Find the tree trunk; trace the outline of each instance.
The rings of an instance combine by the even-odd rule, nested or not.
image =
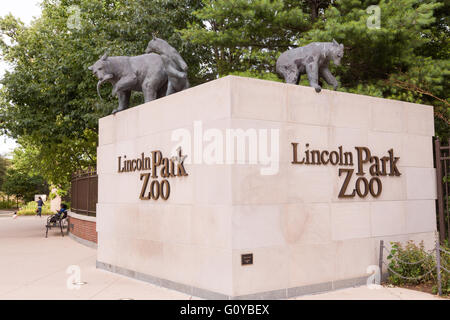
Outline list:
[[[311,12],[311,16],[312,22],[315,22],[317,20],[319,11],[319,2],[321,1],[315,0],[309,0]]]

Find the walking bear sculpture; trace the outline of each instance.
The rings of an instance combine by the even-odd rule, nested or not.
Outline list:
[[[110,57],[105,53],[98,61],[88,68],[96,75],[99,80],[97,84],[97,91],[100,97],[100,88],[103,83],[108,82],[112,83],[113,87],[112,93],[113,97],[117,94],[119,100],[119,104],[118,108],[113,110],[112,114],[128,108],[132,91],[139,91],[143,92],[145,103],[166,95],[168,78],[165,69],[163,61],[160,55],[153,53],[130,57],[126,56],[116,56]]]
[[[276,63],[276,70],[279,75],[284,78],[286,83],[295,84],[299,83],[301,74],[307,74],[309,81],[311,87],[315,88],[316,92],[320,92],[322,88],[319,84],[319,75],[336,90],[339,85],[337,80],[331,73],[328,67],[330,60],[333,60],[335,65],[339,65],[344,53],[344,45],[337,43],[333,38],[333,42],[314,42],[302,47],[300,47],[288,50],[281,54]]]

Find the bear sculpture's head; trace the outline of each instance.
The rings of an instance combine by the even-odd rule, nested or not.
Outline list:
[[[330,57],[333,61],[335,65],[339,66],[341,62],[341,60],[344,54],[344,46],[343,44],[339,44],[334,38],[330,49],[330,53],[331,57]]]
[[[101,98],[100,90],[100,86],[104,83],[114,78],[114,75],[110,68],[108,60],[108,56],[106,52],[102,57],[91,66],[87,68],[94,73],[94,74],[99,80],[97,84],[97,91],[100,98]]]
[[[162,55],[169,55],[169,56],[173,54],[173,48],[164,40],[159,38],[154,35],[153,34],[153,39],[149,42],[147,47],[145,51],[146,54],[152,53],[156,53]]]

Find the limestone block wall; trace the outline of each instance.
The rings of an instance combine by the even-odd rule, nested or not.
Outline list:
[[[378,240],[390,241],[424,240],[427,246],[432,245],[436,228],[435,211],[435,173],[432,155],[432,138],[434,134],[433,109],[427,106],[325,90],[318,95],[312,88],[230,76],[100,119],[98,157],[99,188],[97,210],[98,266],[204,297],[290,297],[309,291],[328,290],[350,285],[367,278],[366,270],[369,265],[378,265]],[[261,169],[268,166],[263,163],[207,163],[199,161],[194,146],[182,150],[188,157],[185,166],[188,176],[169,179],[171,190],[169,200],[145,201],[139,199],[142,183],[139,172],[118,173],[118,157],[138,158],[143,153],[159,150],[168,157],[176,144],[171,139],[173,130],[186,129],[194,138],[201,120],[202,133],[213,128],[226,135],[227,129],[277,130],[280,154],[276,161],[277,173],[272,175],[261,175]],[[390,148],[399,159],[397,165],[401,175],[393,177],[380,177],[383,189],[379,197],[358,197],[342,199],[338,196],[346,175],[338,176],[341,166],[292,164],[292,142],[296,142],[304,149],[307,142],[311,149],[352,151],[356,162],[356,146],[368,147],[373,155],[385,156]],[[253,253],[253,265],[241,265],[241,254]],[[348,193],[352,190],[358,177],[354,174],[350,179]]]

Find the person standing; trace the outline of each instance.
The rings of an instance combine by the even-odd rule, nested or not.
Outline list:
[[[41,197],[39,197],[37,203],[37,208],[38,206],[37,212],[37,214],[40,218],[41,217],[42,211],[42,207],[44,203]]]

